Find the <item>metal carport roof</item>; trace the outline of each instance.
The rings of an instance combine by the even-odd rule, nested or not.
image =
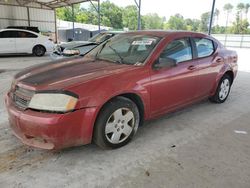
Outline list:
[[[72,13],[74,16],[74,7],[73,5],[75,4],[87,2],[91,2],[95,9],[98,13],[99,30],[100,32],[100,0],[0,0],[0,5],[4,5],[21,7],[25,7],[27,8],[28,16],[28,26],[30,26],[31,19],[29,14],[29,8],[33,8],[47,10],[53,10],[55,13],[55,9],[58,8],[67,6],[71,6],[72,8]],[[57,32],[56,19],[56,15],[54,12],[55,22],[54,20],[55,25],[55,29],[56,39],[57,41]],[[97,8],[93,3],[93,2],[97,2]],[[74,28],[74,20],[72,20],[73,24],[73,30]]]
[[[0,0],[0,4],[4,5],[8,5],[21,6],[34,8],[49,9],[53,9],[62,7],[67,6],[72,6],[70,5],[79,3],[95,1],[97,2],[100,0]]]

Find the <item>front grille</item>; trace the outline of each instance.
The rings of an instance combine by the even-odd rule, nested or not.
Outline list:
[[[18,87],[19,86],[16,86],[12,96],[12,99],[16,106],[24,110],[28,108],[29,103],[31,99],[34,94],[34,91],[32,91]]]

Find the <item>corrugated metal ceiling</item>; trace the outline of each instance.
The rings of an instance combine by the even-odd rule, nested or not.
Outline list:
[[[5,5],[10,5],[21,6],[37,8],[46,9],[53,9],[66,6],[69,6],[73,4],[81,3],[91,1],[89,0],[0,0],[0,4]],[[91,0],[94,1],[99,1],[97,0]]]

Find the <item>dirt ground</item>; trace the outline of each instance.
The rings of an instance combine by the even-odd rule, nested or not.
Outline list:
[[[10,85],[13,75],[23,68],[49,60],[48,56],[40,58],[32,57],[0,57],[0,188],[15,187],[21,188],[26,187],[105,187],[138,188],[142,187],[195,188],[211,187],[220,188],[224,187],[231,188],[250,188],[250,182],[250,64],[248,59],[249,49],[237,49],[239,56],[239,72],[227,101],[223,104],[213,104],[208,101],[203,101],[175,113],[163,116],[159,119],[148,122],[138,130],[137,134],[131,143],[124,147],[116,150],[102,150],[93,144],[68,149],[56,152],[35,149],[24,145],[13,136],[8,124],[6,111],[4,106],[3,97]]]

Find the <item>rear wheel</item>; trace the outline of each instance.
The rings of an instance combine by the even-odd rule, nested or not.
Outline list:
[[[225,102],[230,92],[232,81],[230,76],[226,74],[221,78],[221,79],[218,85],[215,95],[210,98],[210,101],[217,103],[221,103]]]
[[[34,47],[33,50],[33,54],[36,56],[40,57],[44,55],[46,51],[45,47],[41,45],[38,45]]]
[[[125,145],[132,139],[136,132],[138,128],[140,117],[138,109],[134,102],[124,97],[117,97],[106,104],[101,111],[98,117],[95,125],[94,136],[93,140],[96,144],[102,148],[117,148],[121,147]]]

